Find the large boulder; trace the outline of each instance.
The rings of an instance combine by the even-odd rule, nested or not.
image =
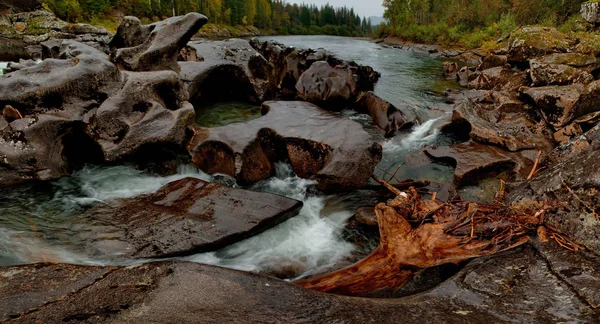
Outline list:
[[[223,41],[193,41],[188,44],[188,49],[197,59],[179,63],[181,70],[180,74],[185,83],[190,96],[190,101],[196,106],[201,106],[207,102],[222,100],[237,100],[261,103],[266,100],[274,98],[277,90],[272,74],[273,66],[245,40],[239,39],[232,39]]]
[[[387,101],[381,98],[371,91],[369,91],[360,97],[353,107],[357,112],[369,115],[372,119],[374,124],[384,131],[386,137],[393,137],[396,131],[404,129],[408,129],[418,122],[415,112],[407,107],[401,110],[396,107]]]
[[[132,158],[134,154],[147,154],[154,155],[153,150],[166,149],[176,152],[182,149],[187,141],[195,118],[194,107],[187,101],[187,93],[177,73],[170,71],[158,71],[154,72],[122,72],[124,84],[120,90],[102,103],[93,116],[88,129],[89,134],[101,145],[106,161],[114,161]]]
[[[581,4],[581,16],[588,22],[594,24],[599,24],[600,22],[600,3],[597,1],[588,1]]]
[[[110,205],[100,204],[85,212],[85,216],[74,228],[85,241],[88,253],[120,258],[151,258],[186,255],[216,250],[260,233],[296,215],[302,206],[302,202],[272,194],[231,188],[193,178],[186,178],[168,184],[154,193],[140,197],[110,201]]]
[[[597,321],[597,302],[593,294],[598,291],[597,260],[587,255],[568,252],[560,254],[545,250],[541,253],[532,246],[528,245],[494,257],[481,258],[471,262],[457,274],[438,286],[425,292],[404,298],[382,299],[345,297],[311,291],[281,280],[223,268],[182,261],[165,261],[126,267],[106,267],[59,264],[39,264],[7,267],[0,269],[0,300],[0,320],[16,319],[23,322],[63,323],[71,321],[108,322],[153,322],[210,323],[215,322],[266,323],[284,320],[290,323],[312,322],[319,323],[343,322],[350,323],[404,323],[427,322],[470,323],[500,323],[505,322],[542,323],[566,321],[593,322]],[[577,262],[575,267],[567,265]]]
[[[189,149],[195,164],[204,171],[212,174],[221,173],[236,177],[240,183],[253,183],[274,176],[274,161],[289,161],[297,175],[303,178],[316,178],[321,189],[327,191],[352,190],[366,185],[376,165],[381,159],[381,146],[373,141],[370,136],[359,123],[329,112],[307,102],[272,102],[263,103],[263,117],[246,122],[209,129],[200,129],[190,144]]]
[[[575,42],[566,35],[551,27],[531,26],[526,26],[518,29],[512,33],[509,40],[508,57],[508,61],[524,62],[536,57],[554,53],[566,53]]]
[[[296,88],[299,97],[306,101],[314,103],[325,108],[338,111],[348,107],[348,105],[355,99],[357,92],[357,86],[349,72],[341,69],[332,68],[328,63],[320,61],[315,63],[306,71],[301,76],[296,84]]]
[[[179,72],[179,67],[177,63],[177,58],[180,52],[192,37],[207,21],[206,17],[197,13],[189,13],[184,16],[174,17],[148,25],[142,25],[136,17],[127,17],[123,20],[110,44],[115,63],[127,70],[136,71],[151,71],[170,70]]]
[[[452,129],[458,127],[457,131],[461,131],[468,132],[469,136],[478,142],[500,146],[514,152],[515,151],[532,149],[541,150],[548,152],[553,148],[553,142],[544,124],[536,123],[529,118],[528,115],[522,112],[511,113],[493,108],[487,108],[470,100],[465,100],[455,107],[452,118],[452,124],[457,125],[465,125],[466,122],[467,129],[460,126],[448,126],[444,129]]]
[[[600,81],[595,81],[587,85],[579,84],[575,84],[564,86],[552,86],[520,89],[524,99],[529,101],[537,107],[541,112],[546,121],[557,129],[565,126],[571,122],[576,118],[593,112],[600,111],[600,106],[597,104],[600,99]]]

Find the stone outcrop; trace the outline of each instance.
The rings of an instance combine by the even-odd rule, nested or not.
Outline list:
[[[29,11],[37,10],[42,8],[42,3],[38,0],[0,0],[0,10],[4,10],[8,9],[14,12]]]
[[[134,71],[150,71],[171,70],[179,72],[177,61],[178,55],[192,37],[208,20],[205,16],[195,13],[189,13],[184,16],[173,17],[150,25],[144,25],[135,17],[125,17],[119,27],[115,36],[109,44],[113,51],[112,55],[115,63],[127,70]]]
[[[511,91],[520,87],[526,82],[526,74],[522,72],[516,72],[503,66],[498,66],[473,73],[473,75],[469,77],[468,87],[472,89],[487,90],[504,90]]]
[[[99,204],[88,210],[80,223],[73,226],[84,241],[89,254],[102,255],[113,258],[155,258],[186,255],[216,250],[262,232],[296,215],[302,206],[302,202],[272,194],[231,188],[193,178],[186,178],[168,184],[154,193],[134,198],[109,201],[109,205]]]
[[[415,113],[415,112],[407,107],[401,110],[396,107],[387,101],[381,98],[371,91],[369,91],[361,96],[355,104],[354,103],[353,109],[360,113],[367,114],[372,118],[374,124],[384,131],[385,137],[393,137],[397,130],[408,129],[419,122]]]
[[[357,94],[356,85],[350,73],[341,69],[332,68],[327,62],[320,61],[315,63],[306,71],[301,75],[296,85],[296,89],[300,98],[306,101],[314,103],[322,107],[338,111],[347,108],[348,103],[354,100]]]
[[[14,319],[24,322],[62,323],[71,321],[116,322],[169,322],[204,323],[217,321],[247,323],[272,322],[274,318],[284,319],[288,322],[371,322],[388,323],[411,322],[439,322],[441,318],[451,323],[510,322],[544,323],[564,321],[593,322],[598,318],[596,313],[598,284],[597,276],[598,260],[592,256],[567,252],[569,258],[563,258],[555,247],[544,247],[539,250],[529,245],[494,257],[482,258],[471,262],[459,273],[437,287],[416,295],[403,298],[381,299],[353,298],[320,293],[303,289],[291,283],[267,277],[195,263],[176,261],[159,262],[127,267],[96,267],[59,264],[40,264],[10,267],[0,270],[0,297],[4,302],[0,304],[0,320]],[[573,268],[573,264],[586,265],[583,269]]]
[[[248,184],[262,180],[274,175],[274,161],[289,161],[297,175],[303,178],[315,178],[322,190],[329,191],[350,190],[360,188],[366,184],[373,172],[375,166],[381,158],[381,146],[373,141],[358,123],[326,111],[312,104],[304,102],[280,102],[276,101],[263,103],[263,117],[246,122],[209,129],[200,129],[190,144],[189,148],[194,164],[207,173],[221,173],[236,177],[240,183]]]

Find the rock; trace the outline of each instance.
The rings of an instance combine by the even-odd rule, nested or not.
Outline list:
[[[370,115],[374,124],[384,131],[386,137],[392,137],[398,130],[411,128],[417,121],[417,117],[415,113],[407,108],[402,110],[399,109],[387,101],[379,97],[373,92],[369,91],[360,97],[354,106],[354,108],[357,112]]]
[[[457,76],[459,82],[462,87],[468,87],[470,82],[474,80],[478,75],[478,74],[473,73],[473,72],[470,67],[464,66],[458,71]]]
[[[454,109],[452,120],[452,124],[463,124],[465,120],[470,126],[469,136],[473,139],[479,142],[500,146],[512,151],[516,151],[532,149],[542,150],[548,152],[553,148],[553,142],[544,134],[547,130],[544,125],[535,123],[529,120],[528,116],[522,112],[518,113],[505,113],[496,109],[486,109],[481,105],[477,104],[470,100],[465,100]]]
[[[9,9],[13,11],[13,12],[30,11],[41,9],[42,5],[39,0],[0,0],[0,10],[4,10]]]
[[[508,63],[508,59],[506,55],[499,55],[491,54],[485,56],[482,62],[478,67],[479,70],[484,70],[493,68],[497,67],[501,67],[507,64]]]
[[[197,108],[208,102],[223,100],[229,101],[233,100],[248,101],[259,103],[275,97],[276,87],[272,74],[273,66],[245,40],[239,39],[231,39],[224,41],[193,41],[187,44],[194,51],[196,56],[202,58],[201,62],[180,62],[181,76],[190,95],[190,100]]]
[[[549,168],[542,170],[531,180],[519,186],[508,195],[507,200],[511,203],[527,202],[532,200],[541,201],[549,201],[558,203],[560,207],[555,210],[546,212],[545,217],[545,223],[556,228],[563,234],[597,254],[600,252],[600,219],[598,206],[600,206],[600,160],[597,155],[600,144],[594,148],[584,150],[579,154],[572,153],[563,161]]]
[[[565,160],[570,159],[577,155],[587,151],[591,151],[595,147],[600,149],[600,125],[596,125],[596,126],[584,133],[583,135],[576,137],[570,141],[557,147],[548,154],[548,164],[554,166]]]
[[[600,3],[596,1],[588,1],[581,4],[581,16],[588,22],[594,24],[599,24],[600,22]]]
[[[557,53],[530,60],[530,77],[534,86],[559,85],[563,85],[573,83],[581,83],[588,84],[594,81],[594,77],[589,72],[598,67],[598,63],[595,58],[587,55],[576,53]]]
[[[404,298],[385,299],[354,298],[319,293],[303,289],[291,283],[276,279],[223,268],[182,261],[163,261],[127,267],[96,267],[59,264],[41,264],[7,267],[0,269],[0,298],[6,302],[0,304],[0,320],[17,319],[24,322],[60,323],[69,321],[118,322],[181,322],[190,323],[231,322],[249,323],[272,322],[274,318],[285,318],[289,322],[357,322],[400,323],[445,321],[451,323],[509,322],[544,323],[568,320],[580,322],[595,322],[597,314],[590,305],[592,290],[572,290],[569,283],[578,279],[552,270],[553,266],[529,245],[493,257],[481,258],[471,262],[457,274],[440,285],[422,293]],[[598,268],[598,261],[585,259],[592,269]],[[583,272],[579,280],[586,279]],[[578,291],[586,296],[582,300]],[[556,267],[568,269],[557,263]]]
[[[347,71],[332,68],[327,62],[316,62],[305,72],[301,76],[296,85],[296,89],[299,97],[306,101],[310,102],[331,110],[338,111],[347,107],[351,101],[355,98],[357,93],[355,81]]]
[[[177,57],[182,49],[196,32],[207,22],[207,18],[197,13],[189,13],[184,16],[173,17],[150,25],[142,25],[137,18],[131,17],[124,19],[110,45],[113,50],[113,60],[120,66],[127,70],[136,71],[149,71],[172,70],[178,73]]]
[[[443,74],[446,79],[455,79],[457,78],[457,74],[460,69],[460,67],[457,62],[445,61],[443,63]]]
[[[260,233],[285,221],[298,213],[302,206],[302,202],[272,194],[231,188],[193,178],[186,178],[168,184],[155,193],[140,197],[110,201],[110,206],[99,204],[87,211],[81,224],[74,225],[79,235],[86,240],[88,253],[98,253],[119,258],[157,258],[187,255],[216,250]],[[106,249],[107,242],[114,242]]]
[[[21,119],[23,118],[20,112],[13,107],[9,105],[6,105],[2,112],[2,115],[7,122],[10,123],[15,120]]]
[[[551,27],[531,26],[522,27],[511,33],[511,36],[509,40],[508,59],[510,61],[523,62],[536,57],[554,53],[566,53],[574,43],[568,36]]]
[[[106,60],[94,56],[82,55],[69,60],[45,60],[34,66],[13,72],[0,79],[0,106],[10,104],[24,115],[56,109],[68,111],[85,111],[95,104],[97,105],[101,102],[117,87],[121,85],[120,74],[116,66]]]
[[[35,118],[22,118],[14,120],[6,127],[0,131],[0,182],[2,186],[10,186],[32,180],[52,180],[68,174],[75,168],[80,167],[85,163],[96,163],[101,161],[96,145],[84,134],[84,123],[65,116],[45,114],[41,114]]]
[[[208,129],[201,129],[193,139],[189,147],[195,165],[207,173],[221,173],[236,177],[240,183],[248,184],[262,180],[274,175],[273,163],[279,161],[289,161],[297,175],[304,178],[314,177],[319,183],[320,189],[326,191],[353,190],[366,185],[376,165],[381,158],[381,146],[373,141],[358,123],[323,110],[312,104],[304,102],[265,102],[263,106],[263,117],[246,122]]]
[[[435,161],[449,164],[455,167],[454,176],[455,183],[460,187],[473,184],[477,184],[478,181],[507,171],[518,179],[525,179],[532,166],[535,159],[536,152],[532,151],[528,151],[516,153],[506,151],[493,146],[489,146],[470,141],[469,142],[458,144],[448,147],[444,147],[426,148],[425,153]]]
[[[357,210],[355,216],[357,222],[360,224],[372,227],[378,227],[378,224],[375,212],[375,209],[372,207],[362,207],[358,209]]]
[[[478,89],[489,90],[493,89],[513,91],[526,83],[526,74],[522,72],[515,72],[508,68],[501,66],[481,71],[473,76],[475,77],[468,83],[468,87],[472,89]]]
[[[322,61],[326,61],[331,67],[347,71],[355,82],[358,92],[373,90],[375,84],[378,80],[380,76],[379,72],[374,71],[372,67],[359,65],[351,61],[344,61],[328,53],[322,49],[316,51],[311,49],[298,49],[290,47],[286,47],[282,44],[274,42],[260,42],[254,39],[250,44],[269,61],[273,66],[273,77],[274,83],[279,92],[279,97],[290,99],[296,99],[296,86],[301,75],[311,67],[315,62]]]
[[[19,39],[15,39],[5,38],[0,36],[0,61],[17,61],[20,59],[27,59],[31,58],[30,52],[29,54],[26,49],[26,45],[23,40]]]
[[[600,110],[596,103],[600,100],[600,81],[594,81],[588,85],[576,84],[564,86],[552,86],[532,88],[525,88],[521,89],[521,94],[524,95],[525,99],[531,101],[541,112],[547,122],[556,128],[562,128],[576,118]]]
[[[174,154],[183,149],[195,119],[194,109],[187,100],[187,93],[178,75],[172,71],[158,71],[156,72],[123,72],[124,84],[120,90],[106,100],[99,106],[92,119],[88,132],[100,145],[104,153],[106,161],[116,161],[133,158],[137,154],[154,156],[157,150],[166,149]],[[147,157],[139,156],[134,159],[144,161]]]
[[[91,46],[87,45],[83,43],[71,40],[65,40],[55,39],[40,43],[42,50],[42,58],[45,59],[51,58],[58,59],[69,59],[77,57],[83,54],[93,56],[107,60],[109,60],[108,55]]]

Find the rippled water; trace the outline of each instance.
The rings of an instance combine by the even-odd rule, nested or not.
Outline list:
[[[77,240],[71,226],[86,208],[94,204],[109,204],[115,199],[132,197],[153,192],[169,182],[190,176],[210,181],[223,181],[223,177],[213,178],[197,170],[192,166],[181,166],[176,174],[166,177],[154,175],[126,166],[107,167],[87,166],[71,176],[52,182],[22,187],[0,192],[0,265],[49,261],[94,264],[113,264],[114,261],[95,258],[86,254],[81,242]],[[218,251],[190,256],[184,259],[243,270],[261,272],[287,278],[292,278],[322,271],[354,261],[368,252],[364,247],[358,247],[344,239],[344,225],[358,207],[374,205],[374,198],[362,192],[328,196],[316,193],[315,182],[296,177],[288,165],[277,165],[277,176],[257,184],[247,189],[275,193],[303,201],[304,206],[299,215],[261,234]],[[371,124],[369,117],[346,112],[346,116],[360,122],[374,137],[382,141],[385,154],[375,173],[383,177],[405,162],[406,156],[418,151],[424,144],[447,145],[451,140],[439,135],[436,129],[445,113],[434,108],[443,105],[441,97],[431,94],[441,91],[446,86],[440,74],[442,62],[430,56],[401,50],[384,48],[369,41],[327,36],[292,36],[288,37],[266,37],[297,47],[325,48],[343,58],[374,66],[382,75],[375,92],[396,105],[408,104],[415,107],[424,122],[410,131],[385,142]],[[254,118],[260,115],[259,107],[229,102],[203,108],[199,113],[197,121],[203,127],[213,127]],[[419,168],[400,167],[397,178],[432,179],[442,182],[452,178],[452,169],[441,165],[429,164]],[[224,183],[236,186],[233,181],[225,179]],[[128,260],[126,264],[140,261]]]
[[[3,76],[4,72],[4,70],[7,66],[8,63],[6,62],[0,62],[0,76]]]

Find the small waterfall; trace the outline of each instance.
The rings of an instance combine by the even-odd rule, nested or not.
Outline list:
[[[442,117],[429,120],[424,123],[413,128],[412,132],[405,137],[397,137],[384,143],[383,148],[384,155],[389,153],[393,154],[401,152],[407,153],[419,150],[419,149],[428,144],[434,143],[438,136],[439,130],[434,128],[436,124]]]

